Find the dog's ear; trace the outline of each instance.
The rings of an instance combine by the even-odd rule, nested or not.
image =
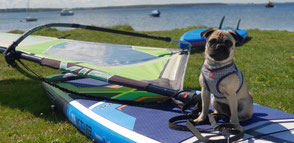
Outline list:
[[[243,37],[239,35],[236,31],[229,30],[228,32],[231,34],[236,41],[236,43],[242,43],[243,41]]]
[[[218,29],[214,28],[208,28],[208,29],[202,32],[201,33],[201,38],[202,40],[205,36],[207,38],[209,36],[215,31]]]

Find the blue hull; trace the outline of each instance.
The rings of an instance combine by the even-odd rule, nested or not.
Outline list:
[[[190,43],[192,44],[192,48],[205,48],[206,42],[206,38],[202,39],[201,40],[201,35],[200,35],[203,31],[207,30],[207,28],[205,29],[198,29],[189,31],[183,34],[181,38],[180,39],[181,41],[185,41]],[[248,31],[244,30],[240,30],[224,28],[221,30],[234,30],[245,39],[247,37],[248,33]],[[179,46],[181,49],[187,49],[188,47],[187,45],[183,44],[180,43]]]

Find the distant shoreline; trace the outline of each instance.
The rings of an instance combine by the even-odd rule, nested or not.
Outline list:
[[[71,9],[75,10],[87,10],[104,9],[124,9],[141,8],[154,8],[171,7],[189,6],[208,6],[217,5],[229,5],[225,3],[187,3],[185,4],[169,4],[151,5],[139,5],[121,6],[116,6],[98,7],[88,7],[74,8]],[[31,12],[52,11],[60,11],[64,8],[31,8],[30,11]],[[26,8],[8,8],[6,9],[0,9],[1,14],[2,13],[7,12],[26,12]]]
[[[171,7],[191,6],[204,6],[223,5],[265,5],[262,3],[245,3],[247,4],[241,3],[187,3],[183,4],[163,4],[145,5],[138,5],[120,6],[115,6],[97,7],[89,7],[71,8],[74,10],[87,10],[104,9],[123,9],[142,8],[154,8]],[[51,11],[60,11],[65,8],[31,8],[30,11],[32,12]],[[26,8],[9,8],[5,9],[0,9],[0,13],[9,12],[26,12]],[[276,2],[273,4],[281,4],[294,3],[294,2],[285,2],[279,3],[281,2]]]

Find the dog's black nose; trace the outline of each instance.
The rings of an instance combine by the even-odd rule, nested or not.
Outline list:
[[[216,50],[218,50],[226,48],[226,45],[224,44],[217,44],[216,46]]]

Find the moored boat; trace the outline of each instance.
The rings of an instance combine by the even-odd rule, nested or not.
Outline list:
[[[160,17],[160,11],[158,10],[153,10],[150,15],[150,16],[155,17]]]
[[[30,15],[26,17],[25,20],[27,22],[31,22],[36,21],[39,19],[35,17],[31,17]],[[27,5],[26,12],[29,13],[30,8],[30,4],[29,0],[27,1]]]
[[[269,0],[269,2],[264,6],[267,8],[273,8],[274,6],[273,2],[272,2]]]
[[[38,19],[34,17],[27,17],[24,19],[28,22],[31,22],[39,20]]]
[[[62,9],[60,13],[61,16],[70,16],[74,15],[74,12],[70,9]]]

